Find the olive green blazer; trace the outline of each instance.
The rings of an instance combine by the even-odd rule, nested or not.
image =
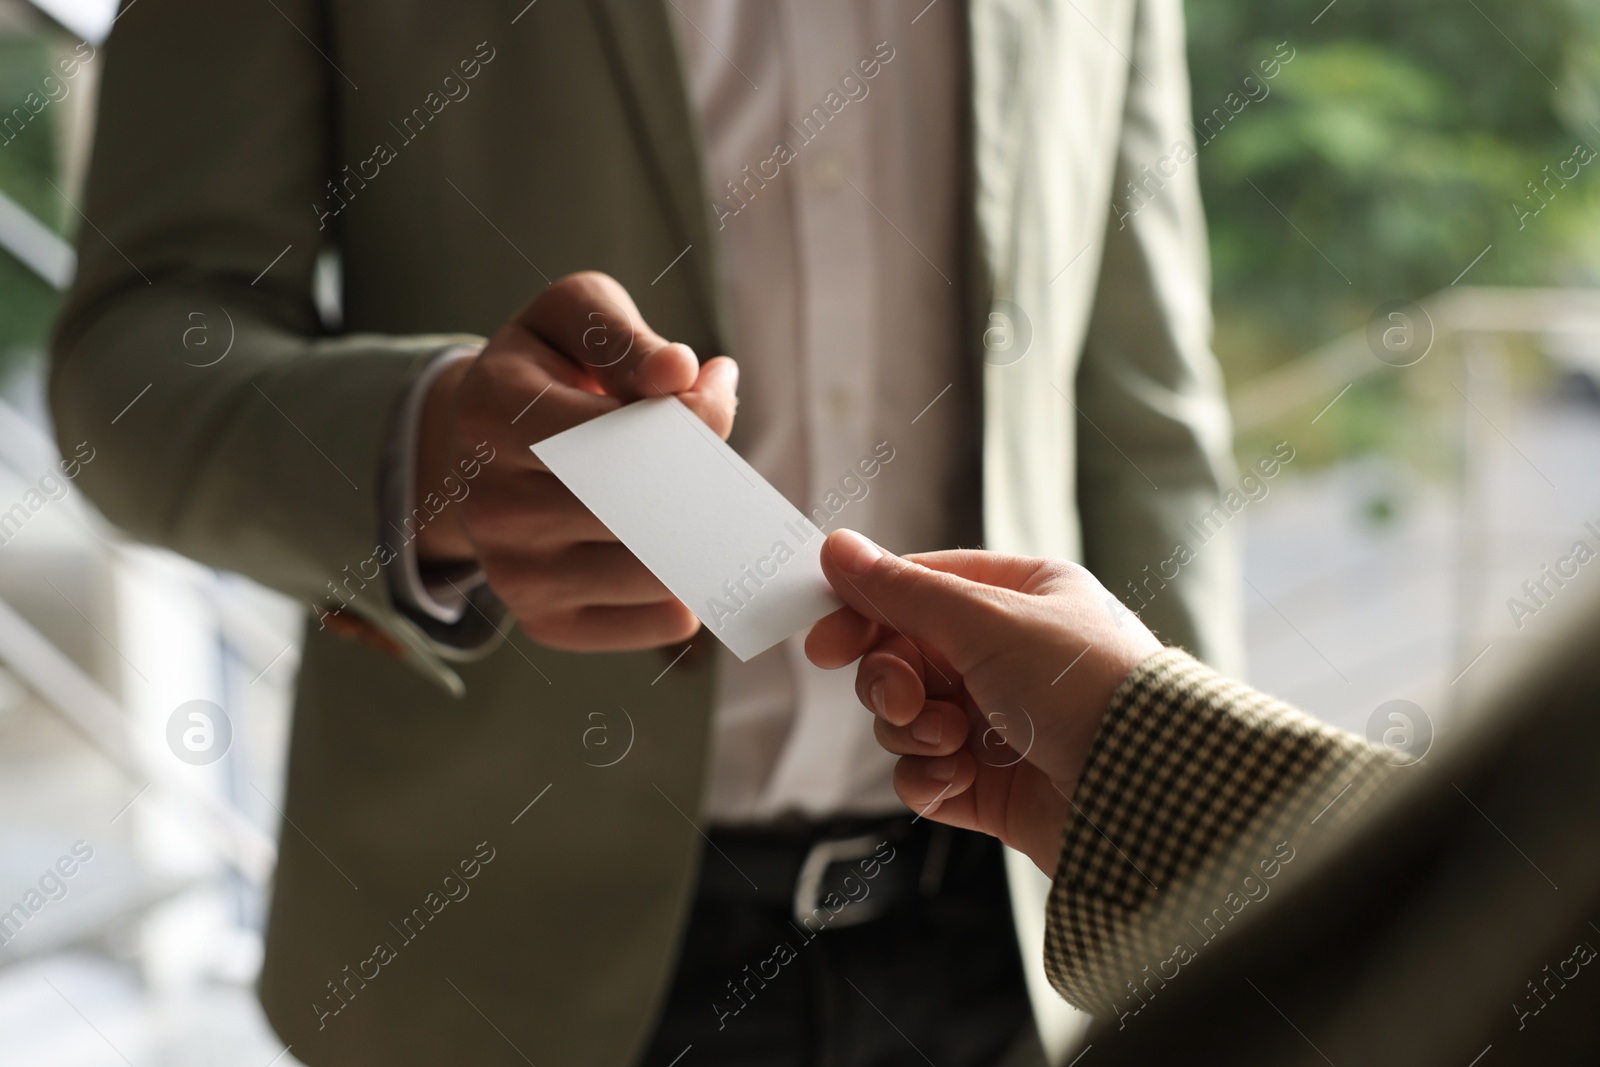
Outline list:
[[[729,350],[715,223],[665,6],[655,0],[457,0],[147,0],[125,9],[109,41],[77,277],[55,340],[50,400],[62,441],[92,441],[101,457],[79,481],[106,515],[134,535],[278,588],[308,607],[262,997],[273,1024],[306,1063],[630,1063],[648,1032],[672,965],[702,841],[696,828],[713,680],[707,662],[668,663],[660,652],[576,656],[493,634],[488,615],[429,633],[392,607],[378,491],[392,414],[425,362],[448,345],[492,332],[550,279],[586,267],[615,275],[656,330],[705,354]],[[967,296],[974,404],[981,404],[983,525],[990,548],[1084,559],[1114,590],[1170,557],[1185,522],[1206,513],[1232,480],[1227,416],[1212,355],[1203,226],[1192,166],[1166,181],[1162,195],[1125,221],[1110,212],[1112,193],[1187,134],[1188,106],[1180,0],[972,0],[969,7],[970,205],[962,290]],[[1164,585],[1145,614],[1155,628],[1226,670],[1239,664],[1232,538],[1224,534]],[[331,600],[330,583],[344,583],[358,612],[403,659],[324,629],[311,613]],[[342,324],[329,325],[312,296],[316,261],[329,249],[342,261]],[[1019,919],[1032,958],[1042,942],[1042,885],[1021,877]],[[991,310],[1027,327],[1026,354],[985,352]],[[632,747],[613,767],[596,754],[597,724]],[[910,17],[894,46],[917,46]]]

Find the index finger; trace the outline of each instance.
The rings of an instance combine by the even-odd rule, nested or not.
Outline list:
[[[619,400],[591,391],[587,378],[541,340],[513,322],[497,334],[463,380],[455,414],[462,440],[482,440],[510,446],[509,467],[546,469],[527,446],[621,407]]]
[[[583,272],[562,277],[542,290],[519,316],[520,323],[568,360],[589,374],[608,395],[624,400],[684,392],[695,385],[700,363],[689,346],[667,341],[646,324],[624,286],[600,272]]]

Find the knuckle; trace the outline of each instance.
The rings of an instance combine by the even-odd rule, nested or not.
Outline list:
[[[1064,560],[1051,559],[1039,561],[1038,567],[1033,576],[1022,588],[1021,592],[1040,595],[1092,593],[1103,588],[1102,583],[1089,569],[1080,564]]]
[[[559,277],[540,290],[529,303],[525,317],[540,319],[550,312],[562,312],[576,305],[592,302],[596,297],[613,290],[617,283],[610,276],[598,271],[585,270],[571,273]]]
[[[888,566],[879,565],[869,572],[869,576],[877,575],[877,590],[880,594],[878,612],[886,616],[885,620],[898,629],[894,619],[887,617],[886,609],[882,605],[883,601],[903,606],[902,611],[912,606],[919,592],[927,592],[921,588],[923,583],[936,580],[935,573],[923,567],[891,560]]]
[[[566,284],[571,288],[577,291],[588,291],[599,288],[606,289],[620,286],[612,276],[600,270],[587,269],[573,272],[558,279],[556,284]]]
[[[1010,600],[1006,595],[1008,591],[993,587],[983,586],[975,590],[968,606],[979,629],[986,633],[994,632],[994,628],[1001,625],[1014,614]]]
[[[556,562],[537,564],[537,581],[541,594],[547,603],[576,609],[580,609],[595,600],[598,584],[597,579],[605,570],[588,566],[574,566],[570,561],[565,564],[558,561],[568,553],[557,552]]]
[[[519,618],[546,620],[558,613],[558,599],[553,595],[554,591],[542,572],[524,572],[508,583],[502,577],[498,584],[505,597],[509,598]]]
[[[545,524],[538,521],[540,514],[536,506],[510,507],[499,501],[492,501],[486,498],[469,504],[469,522],[473,536],[480,541],[492,546],[511,546],[526,542],[531,533],[536,535]]]
[[[571,638],[571,625],[566,625],[542,607],[537,608],[524,608],[515,612],[520,628],[534,642],[553,647],[559,647],[563,637]]]
[[[566,274],[554,280],[540,293],[538,299],[563,300],[585,296],[601,285],[612,281],[608,275],[598,271],[584,270]]]
[[[1078,582],[1095,580],[1092,573],[1085,567],[1077,562],[1061,559],[1045,559],[1040,566],[1040,576],[1050,580],[1062,582]]]

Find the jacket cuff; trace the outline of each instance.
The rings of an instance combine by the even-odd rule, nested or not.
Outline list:
[[[1238,890],[1241,878],[1263,878],[1287,861],[1274,847],[1311,815],[1332,823],[1355,811],[1381,779],[1393,755],[1214,671],[1179,649],[1169,648],[1147,658],[1129,674],[1110,702],[1071,804],[1047,914],[1046,967],[1059,993],[1082,1009],[1104,1016],[1133,996],[1131,982],[1173,954],[1175,938],[1196,939],[1196,921]]]

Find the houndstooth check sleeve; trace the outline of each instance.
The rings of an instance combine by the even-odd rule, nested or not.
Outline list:
[[[1194,957],[1238,915],[1270,892],[1271,880],[1296,856],[1295,841],[1314,817],[1324,829],[1360,808],[1393,767],[1391,754],[1213,671],[1179,649],[1165,649],[1137,666],[1112,698],[1074,797],[1048,907],[1046,966],[1055,987],[1071,1003],[1096,1015],[1127,1015],[1141,1009],[1147,994]]]

